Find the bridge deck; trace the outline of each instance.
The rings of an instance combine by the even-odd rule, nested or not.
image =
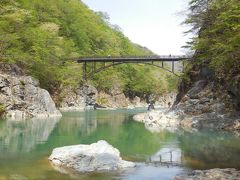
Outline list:
[[[75,60],[79,63],[88,62],[148,62],[157,61],[161,62],[166,61],[166,62],[173,61],[180,61],[190,59],[190,57],[184,56],[152,56],[134,57],[113,57],[109,56],[111,57],[85,57],[74,59]]]

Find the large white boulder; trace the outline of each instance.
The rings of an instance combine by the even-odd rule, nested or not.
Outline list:
[[[124,161],[120,156],[119,150],[115,148],[102,139],[96,143],[89,145],[79,145],[67,146],[54,149],[49,159],[54,167],[58,170],[66,173],[66,169],[73,170],[80,172],[104,171],[108,171],[121,169],[136,166],[133,162]]]

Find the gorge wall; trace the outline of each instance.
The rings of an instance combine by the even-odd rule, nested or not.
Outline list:
[[[61,113],[57,109],[50,95],[46,90],[39,87],[39,81],[30,76],[25,76],[21,69],[14,65],[0,64],[0,95],[1,115],[9,119],[23,119],[35,117],[42,117],[61,116]]]
[[[240,86],[237,82],[235,85],[230,85],[226,83],[219,82],[214,73],[209,67],[208,65],[194,65],[188,72],[186,75],[189,79],[183,79],[179,86],[179,92],[176,99],[173,109],[178,112],[178,114],[181,118],[181,122],[180,122],[183,127],[204,128],[214,128],[228,130],[235,130],[240,131],[239,103],[240,99],[238,94]]]

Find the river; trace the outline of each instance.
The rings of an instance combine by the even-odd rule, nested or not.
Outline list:
[[[240,138],[230,133],[222,132],[216,132],[208,130],[188,132],[179,130],[175,132],[164,131],[159,133],[152,133],[145,129],[144,124],[136,122],[132,120],[133,115],[146,111],[140,109],[136,110],[102,110],[64,113],[62,118],[37,119],[23,121],[3,120],[0,121],[0,179],[43,179],[51,180],[82,179],[137,179],[157,179],[166,180],[170,179],[176,175],[194,169],[225,168],[233,167],[240,169]],[[54,148],[69,145],[94,143],[101,139],[106,140],[120,151],[123,159],[138,162],[138,167],[119,172],[76,174],[67,175],[54,170],[48,161],[48,157]]]

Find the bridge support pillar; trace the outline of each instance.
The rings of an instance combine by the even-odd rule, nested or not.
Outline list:
[[[185,64],[183,59],[182,64],[182,71],[184,74],[185,68]]]
[[[174,74],[174,61],[172,61],[172,71]]]
[[[94,67],[94,73],[96,70],[96,62],[94,62],[93,69]]]
[[[87,78],[87,63],[85,61],[83,64],[83,78],[86,82]]]

